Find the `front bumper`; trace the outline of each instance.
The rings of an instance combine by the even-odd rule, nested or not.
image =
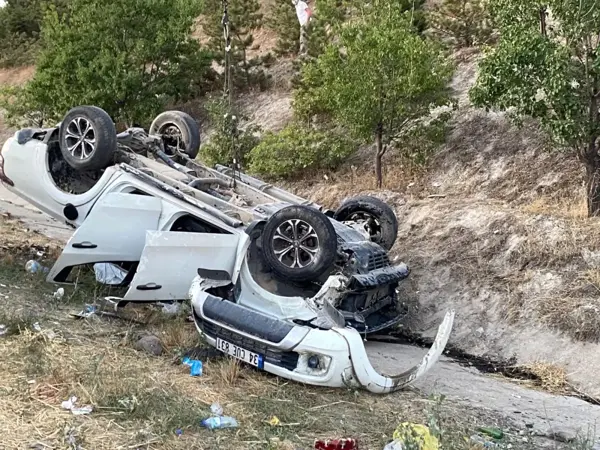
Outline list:
[[[203,290],[197,283],[191,290],[194,321],[198,329],[210,345],[215,346],[218,338],[263,356],[264,370],[278,376],[295,381],[318,386],[362,388],[374,393],[382,394],[397,391],[413,383],[422,376],[437,362],[447,343],[453,325],[454,311],[447,313],[433,345],[420,364],[396,376],[385,376],[378,373],[370,363],[360,334],[353,328],[335,328],[324,330],[295,324],[266,316],[248,308],[212,295]],[[316,356],[319,365],[309,364],[309,360],[314,361]]]

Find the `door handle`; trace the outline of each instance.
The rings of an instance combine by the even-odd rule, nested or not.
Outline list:
[[[162,286],[155,283],[148,283],[144,285],[139,285],[135,288],[138,290],[145,291],[155,290],[158,290],[162,288]]]
[[[97,245],[92,243],[88,241],[84,241],[84,242],[77,243],[73,243],[72,246],[73,248],[82,249],[94,249],[98,247]]]

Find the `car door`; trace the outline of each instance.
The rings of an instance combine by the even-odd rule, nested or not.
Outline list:
[[[82,225],[77,229],[69,240],[62,253],[48,274],[48,281],[64,282],[73,267],[80,265],[102,262],[139,262],[145,242],[146,230],[157,230],[162,209],[162,203],[160,199],[152,196],[118,192],[109,192],[101,197],[85,219]]]
[[[230,234],[163,231],[147,231],[145,244],[138,267],[123,301],[159,301],[182,300],[187,298],[194,277],[199,274],[203,277],[225,281],[233,279],[236,268],[236,264],[242,250],[238,250],[242,235],[238,233]]]

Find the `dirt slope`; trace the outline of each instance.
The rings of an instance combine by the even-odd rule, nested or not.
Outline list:
[[[565,367],[571,382],[590,395],[600,396],[600,384],[595,376],[600,368],[600,299],[600,220],[585,218],[581,170],[576,160],[569,155],[551,147],[533,123],[518,129],[501,115],[475,110],[468,105],[467,91],[475,76],[476,56],[468,55],[463,59],[453,84],[461,106],[454,120],[453,130],[433,161],[431,170],[419,179],[408,175],[394,162],[388,162],[387,190],[375,191],[369,162],[351,169],[347,167],[337,174],[321,174],[311,180],[287,184],[298,193],[334,208],[347,195],[372,193],[394,205],[400,222],[400,230],[393,254],[411,265],[412,280],[406,296],[414,311],[406,328],[427,337],[432,337],[447,308],[457,309],[457,319],[451,343],[472,354],[504,359],[515,359],[518,364],[544,363]],[[263,117],[267,102],[261,101],[253,112],[255,117]]]

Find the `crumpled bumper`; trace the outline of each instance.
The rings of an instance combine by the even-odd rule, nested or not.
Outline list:
[[[427,373],[440,357],[449,339],[454,319],[454,311],[448,312],[439,328],[435,342],[420,363],[398,375],[388,376],[378,373],[370,363],[361,335],[354,329],[336,327],[326,330],[295,324],[264,315],[248,308],[212,295],[206,292],[200,283],[195,283],[191,290],[194,323],[210,345],[217,347],[217,339],[227,342],[238,348],[261,355],[262,368],[268,372],[284,378],[307,384],[331,387],[353,387],[362,388],[374,393],[383,394],[399,390],[413,383]]]

